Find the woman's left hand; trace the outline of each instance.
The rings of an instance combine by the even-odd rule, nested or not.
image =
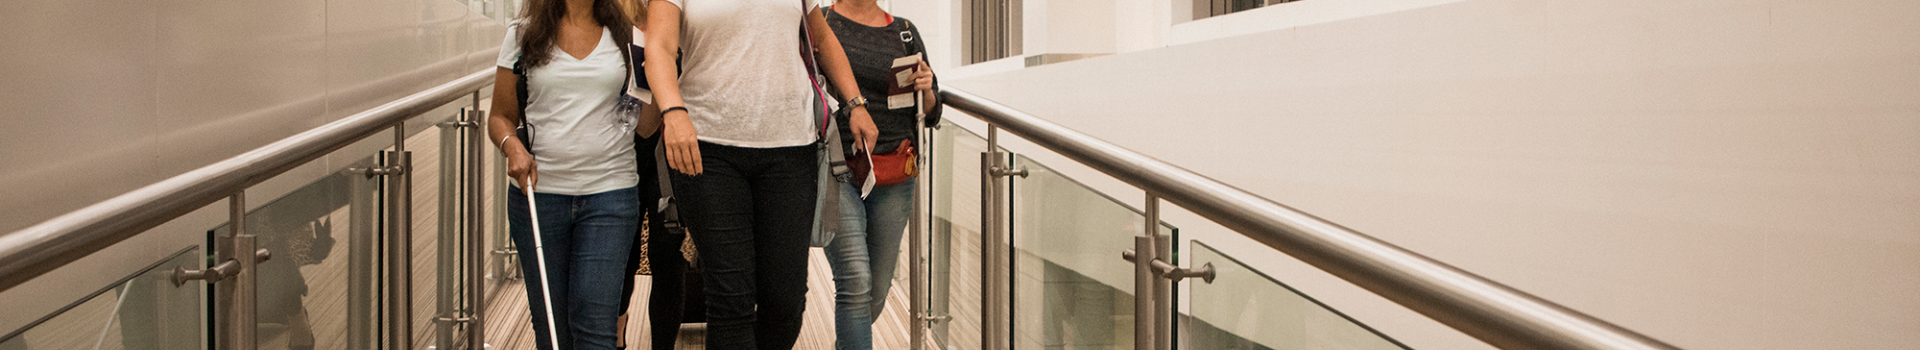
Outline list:
[[[915,85],[915,89],[919,91],[931,91],[933,88],[933,73],[929,65],[923,60],[918,60],[918,66],[912,76]]]

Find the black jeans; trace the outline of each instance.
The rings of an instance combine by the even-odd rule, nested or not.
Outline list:
[[[649,247],[646,256],[652,272],[648,303],[647,317],[650,325],[652,350],[673,350],[675,346],[684,308],[684,277],[689,264],[679,250],[686,235],[667,231],[660,216],[658,205],[661,194],[658,185],[659,181],[654,151],[657,146],[657,139],[636,136],[635,148],[640,181],[638,186],[640,207],[646,218],[644,230],[648,232],[647,240],[635,240],[631,251],[638,252],[643,243]],[[628,314],[634,289],[635,279],[634,275],[641,259],[641,254],[631,254],[627,263],[621,308],[621,314],[628,315],[631,324],[638,315]]]
[[[801,329],[806,289],[808,247],[817,196],[817,150],[815,145],[775,148],[742,148],[701,142],[700,149],[705,173],[692,177],[676,172],[672,176],[682,215],[688,225],[700,255],[703,270],[708,321],[707,349],[792,349]]]

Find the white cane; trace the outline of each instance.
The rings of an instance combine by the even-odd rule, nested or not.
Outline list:
[[[536,260],[540,276],[539,281],[541,289],[541,294],[545,312],[546,326],[549,332],[550,350],[561,350],[557,340],[559,336],[555,323],[547,268],[545,262],[543,244],[535,198],[531,186],[525,186],[524,190],[528,201],[529,214],[531,219],[532,235]]]
[[[914,93],[915,123],[915,136],[914,145],[918,148],[921,155],[915,157],[915,175],[911,225],[908,247],[911,264],[909,293],[912,300],[909,304],[909,310],[911,323],[909,339],[911,350],[922,350],[928,320],[926,306],[920,303],[930,295],[929,286],[926,245],[929,241],[928,234],[927,218],[929,202],[929,184],[931,164],[929,155],[934,154],[928,141],[932,138],[925,122],[926,109],[921,91],[916,89]],[[903,42],[910,41],[910,37],[903,36]]]

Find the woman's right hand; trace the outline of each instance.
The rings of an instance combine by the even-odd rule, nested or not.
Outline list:
[[[537,167],[532,156],[519,141],[513,139],[507,146],[509,150],[505,152],[508,163],[507,174],[514,179],[523,191],[530,191],[537,182],[538,175]]]
[[[703,169],[697,136],[697,131],[691,122],[687,111],[683,108],[678,108],[663,114],[663,130],[662,134],[669,166],[673,169],[690,176],[702,174]]]

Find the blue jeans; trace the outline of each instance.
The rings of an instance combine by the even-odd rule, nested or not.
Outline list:
[[[860,199],[857,188],[849,184],[843,184],[840,198],[841,229],[825,249],[833,274],[836,287],[835,320],[837,350],[867,350],[873,348],[871,326],[884,308],[896,266],[902,235],[911,215],[915,179],[909,178],[905,183],[883,186],[876,186],[865,200]]]
[[[554,327],[562,331],[558,339],[561,349],[614,350],[616,321],[621,303],[623,274],[639,217],[638,196],[635,187],[580,196],[535,193],[540,218],[541,240],[552,298]],[[549,335],[538,263],[525,193],[517,187],[511,189],[508,199],[510,234],[519,254],[538,349],[549,349]]]

